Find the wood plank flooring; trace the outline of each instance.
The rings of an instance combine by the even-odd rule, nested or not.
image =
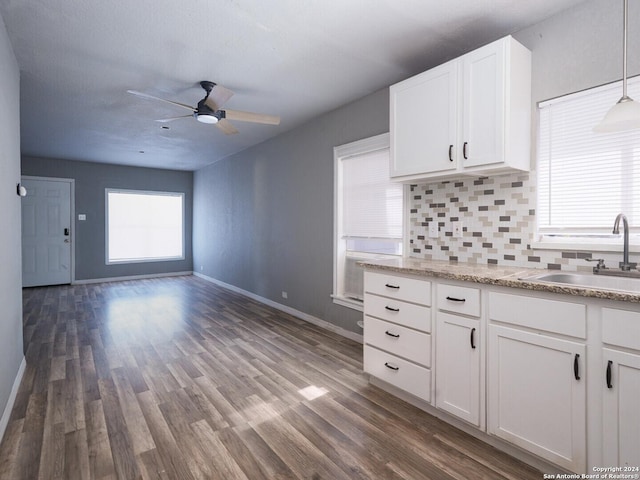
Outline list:
[[[87,285],[24,289],[24,332],[27,367],[0,450],[0,479],[249,479],[518,479],[541,479],[542,474],[367,383],[362,373],[362,345],[191,276]]]

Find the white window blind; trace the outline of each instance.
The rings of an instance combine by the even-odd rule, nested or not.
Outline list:
[[[538,225],[540,233],[610,233],[617,213],[626,214],[631,227],[640,227],[640,131],[599,134],[593,133],[592,129],[621,96],[622,90],[621,81],[544,102],[539,105],[538,186]],[[640,101],[640,76],[629,80],[628,95]]]
[[[402,240],[402,216],[403,194],[402,185],[390,182],[389,177],[389,149],[387,148],[347,157],[342,159],[343,165],[343,219],[342,232],[344,238],[391,239]]]
[[[106,237],[107,263],[128,263],[135,262],[184,259],[184,193],[135,191],[106,189]]]

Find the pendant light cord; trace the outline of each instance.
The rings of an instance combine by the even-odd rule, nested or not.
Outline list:
[[[627,54],[628,20],[628,0],[624,0],[624,8],[623,43],[623,96],[621,100],[625,100],[628,99],[627,92]]]

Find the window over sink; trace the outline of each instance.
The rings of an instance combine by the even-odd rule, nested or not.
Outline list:
[[[389,174],[389,134],[382,134],[334,148],[334,285],[333,294],[334,302],[353,308],[361,309],[363,297],[363,269],[355,264],[359,260],[374,257],[401,256],[403,251],[403,220],[404,188],[402,184],[391,182]]]
[[[613,224],[618,213],[625,213],[629,223],[632,244],[640,245],[640,130],[611,133],[593,133],[593,127],[598,124],[608,110],[620,97],[622,90],[621,81],[593,88],[539,103],[538,150],[537,154],[538,198],[537,210],[539,242],[535,246],[540,247],[570,243],[574,247],[584,245],[586,249],[605,251],[618,251],[620,242],[619,235],[612,235]],[[640,77],[634,77],[628,81],[628,93],[632,98],[640,99]]]

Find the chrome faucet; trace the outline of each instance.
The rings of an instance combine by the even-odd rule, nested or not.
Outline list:
[[[637,264],[629,262],[629,230],[627,218],[624,214],[620,213],[617,216],[615,220],[612,234],[620,234],[619,229],[620,219],[623,223],[624,238],[623,251],[623,261],[619,263],[620,269],[623,271],[629,271],[633,268],[636,268]]]

